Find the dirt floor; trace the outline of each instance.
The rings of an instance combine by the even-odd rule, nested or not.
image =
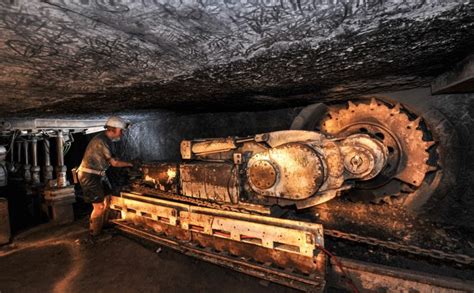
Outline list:
[[[293,292],[291,289],[262,281],[240,273],[188,257],[166,248],[144,246],[120,235],[113,235],[110,239],[91,245],[80,241],[87,233],[85,220],[70,225],[58,226],[43,225],[18,235],[11,245],[0,247],[0,293],[15,292],[186,292]]]

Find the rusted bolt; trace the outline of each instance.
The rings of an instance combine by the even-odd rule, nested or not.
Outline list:
[[[356,155],[352,157],[350,161],[354,171],[355,171],[362,165],[363,161],[362,157],[357,154]]]
[[[370,158],[367,153],[365,153],[361,150],[355,150],[350,153],[346,155],[344,162],[345,168],[350,172],[353,174],[362,174],[368,171],[371,167]]]

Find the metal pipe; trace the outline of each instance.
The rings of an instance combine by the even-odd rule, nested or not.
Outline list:
[[[30,182],[32,178],[31,179],[31,174],[30,170],[31,166],[29,164],[29,151],[28,147],[29,147],[28,141],[24,140],[26,141],[23,141],[24,162],[23,169],[23,177],[25,181],[26,182]]]
[[[57,165],[59,166],[63,166],[64,164],[64,141],[63,134],[62,130],[59,130],[57,136]]]
[[[22,142],[18,140],[17,139],[12,147],[15,149],[16,147],[16,158],[14,164],[13,162],[12,174],[13,172],[17,173],[16,172],[20,173],[22,164],[21,161],[21,156]]]
[[[21,164],[21,156],[22,142],[20,141],[16,141],[16,146],[18,151],[17,152],[17,160],[16,160],[18,164]]]
[[[29,165],[29,156],[28,141],[24,140],[26,141],[23,141],[23,151],[24,155],[23,160],[24,158],[24,163],[25,165]]]
[[[15,161],[15,153],[14,149],[15,151],[15,146],[14,141],[11,145],[10,150],[10,161],[12,164],[13,165]]]
[[[53,167],[51,166],[50,151],[50,143],[49,138],[45,137],[43,140],[43,155],[44,159],[43,176],[43,181],[46,185],[47,184],[53,179]]]
[[[16,167],[17,165],[15,161],[15,150],[16,146],[15,145],[15,141],[11,141],[13,142],[10,145],[10,161],[8,165],[8,171],[9,173],[13,173],[16,171]],[[13,138],[14,140],[14,135]]]
[[[57,138],[56,136],[57,144],[57,167],[56,171],[57,177],[57,188],[66,187],[68,183],[66,177],[67,168],[64,164],[64,139],[63,132],[64,131],[60,130],[57,133]]]
[[[0,146],[0,187],[6,186],[8,182],[7,177],[8,171],[9,173],[8,166],[5,161],[6,161],[7,157],[7,151],[6,147],[2,146]],[[2,241],[0,240],[0,243],[4,243]],[[2,225],[3,224],[0,224],[0,228]],[[2,220],[3,222],[3,218],[2,216]],[[0,230],[1,232],[1,227]],[[1,235],[0,238],[1,239]]]
[[[33,137],[31,141],[32,162],[32,166],[36,166],[38,165],[37,148],[37,138],[35,137]]]
[[[47,166],[51,166],[50,151],[50,145],[49,138],[45,137],[43,140],[43,144],[44,148],[43,150],[44,158],[44,165]]]
[[[5,161],[6,161],[7,157],[7,150],[5,146],[0,145],[0,162]]]
[[[31,141],[32,162],[31,173],[32,179],[32,183],[37,186],[40,182],[40,168],[38,165],[38,161],[37,142],[37,138],[34,136]]]

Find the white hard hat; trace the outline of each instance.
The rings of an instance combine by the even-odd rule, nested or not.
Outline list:
[[[130,122],[118,116],[111,116],[107,121],[105,125],[105,126],[118,128],[123,129],[127,129],[130,124]]]

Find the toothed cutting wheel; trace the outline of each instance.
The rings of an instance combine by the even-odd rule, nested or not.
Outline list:
[[[357,198],[375,202],[388,201],[391,196],[397,196],[403,193],[412,192],[422,184],[427,172],[433,171],[434,167],[427,164],[430,154],[427,150],[435,143],[431,141],[423,141],[423,132],[420,127],[421,116],[412,121],[399,103],[391,107],[384,103],[375,99],[371,99],[370,103],[359,102],[355,103],[349,102],[347,108],[338,109],[330,108],[327,117],[322,120],[320,126],[321,132],[337,137],[342,137],[357,133],[367,133],[379,139],[387,146],[389,153],[387,164],[378,176],[371,180],[356,182],[355,191],[351,194]]]

